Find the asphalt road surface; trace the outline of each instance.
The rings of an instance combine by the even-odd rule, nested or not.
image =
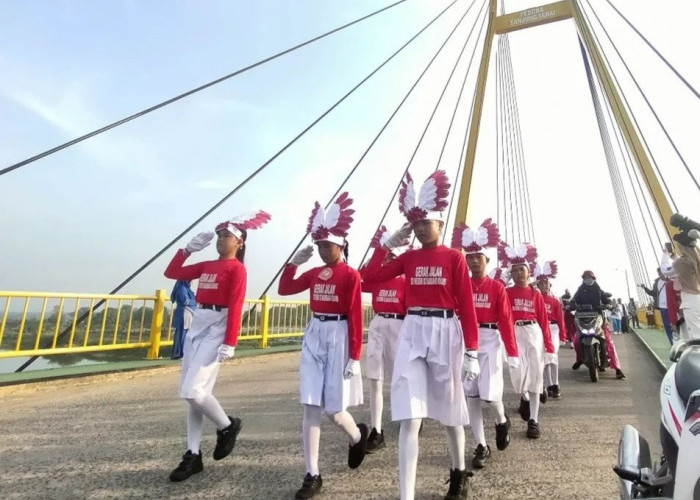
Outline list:
[[[179,372],[176,367],[29,385],[0,388],[0,499],[178,499],[292,499],[305,473],[301,442],[301,409],[297,401],[299,353],[289,353],[234,360],[222,367],[215,391],[226,411],[243,419],[243,429],[231,457],[215,462],[211,457],[215,442],[215,428],[207,422],[202,443],[205,470],[182,483],[171,483],[167,478],[185,450],[185,403],[175,395]],[[487,438],[494,449],[488,467],[476,472],[470,484],[469,498],[486,500],[527,499],[619,499],[618,483],[613,473],[620,429],[626,422],[635,425],[650,441],[654,455],[658,454],[659,389],[662,373],[638,340],[630,334],[614,337],[627,379],[619,382],[610,370],[594,385],[584,370],[572,371],[573,351],[566,347],[560,350],[562,399],[546,403],[540,410],[541,439],[527,440],[524,424],[515,411],[518,399],[507,382],[506,408],[513,422],[511,447],[502,452],[496,451],[493,421],[487,414]],[[327,419],[322,424],[320,469],[325,482],[320,499],[398,499],[397,449],[398,425],[390,422],[388,396],[385,400],[386,449],[372,455],[356,470],[347,469],[347,438]],[[421,436],[416,498],[443,499],[450,466],[444,432],[437,422],[427,420]],[[357,421],[368,421],[368,405],[350,409]],[[467,428],[467,455],[474,447],[471,431]]]

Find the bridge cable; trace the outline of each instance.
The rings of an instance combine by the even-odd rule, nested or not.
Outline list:
[[[700,190],[700,185],[694,175],[691,171],[686,161],[682,155],[651,104],[634,76],[602,23],[589,3],[589,7],[593,13],[605,34],[640,93],[672,147],[692,179],[696,187]],[[658,166],[656,165],[659,176],[661,179],[669,197],[675,206],[675,202],[673,201],[669,190]],[[602,47],[594,30],[593,35],[598,45]],[[586,16],[589,26],[591,26],[590,20],[582,8],[582,13]],[[606,62],[610,68],[612,74],[612,68],[606,58]],[[623,94],[622,88],[617,84],[621,94]],[[641,128],[638,132],[642,135]]]
[[[505,218],[507,223],[510,218],[510,225],[506,224],[506,235],[507,237],[510,228],[511,245],[516,237],[516,225],[514,221],[513,206],[514,208],[513,195],[513,177],[510,173],[512,169],[509,157],[506,153],[507,147],[504,140],[502,140],[501,147],[501,161],[503,165],[504,177],[507,173],[507,179],[504,179],[504,210],[510,216]],[[507,134],[507,129],[504,98],[504,79],[503,56],[500,49],[502,41],[499,37],[499,49],[497,52],[497,58],[499,70],[499,86],[498,90],[500,109],[499,108],[500,118],[500,135],[505,138]],[[508,197],[508,204],[505,203],[506,193]]]
[[[360,159],[329,201],[326,205],[326,209],[331,205],[349,179],[349,178],[359,165],[379,138],[401,108],[426,73],[452,36],[466,15],[474,4],[476,0],[474,0],[465,13],[455,26],[423,71],[419,76],[407,93],[363,154]],[[298,243],[268,284],[261,295],[264,295],[274,283],[282,272],[285,266],[302,245],[307,236],[305,233]],[[454,1],[440,15],[443,13],[457,1]],[[437,19],[436,17],[431,23]]]
[[[273,161],[327,115],[400,52],[420,35],[455,4],[458,0],[454,0],[400,48],[370,73],[339,100],[322,114],[286,145],[244,180],[223,198],[192,223],[152,257],[112,290],[108,294],[114,294],[130,282],[200,222],[214,211],[264,169]],[[80,324],[93,312],[105,303],[107,299],[102,299],[76,320],[75,325]],[[33,356],[15,371],[20,373],[40,356]],[[58,341],[70,333],[72,327],[66,327],[56,339]],[[49,347],[45,344],[44,348]]]
[[[241,74],[326,37],[392,8],[407,0],[398,0],[396,2],[353,21],[322,34],[290,48],[273,55],[205,84],[136,113],[84,135],[5,168],[0,171],[0,176],[36,161],[71,146],[119,126],[140,117],[180,100],[184,98]]]
[[[605,0],[615,11],[642,39],[656,54],[687,87],[696,97],[700,99],[700,94],[668,61],[646,38],[609,0]]]

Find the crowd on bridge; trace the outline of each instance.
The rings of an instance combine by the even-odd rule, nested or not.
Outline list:
[[[573,296],[565,294],[562,302],[550,292],[558,271],[556,261],[538,261],[538,250],[528,242],[512,244],[502,241],[497,225],[489,218],[476,228],[461,224],[454,228],[450,247],[440,244],[450,184],[444,172],[436,170],[418,190],[408,173],[402,184],[398,207],[408,222],[393,233],[381,225],[372,241],[373,253],[366,265],[355,271],[347,263],[347,239],[353,218],[352,199],[344,192],[327,211],[316,201],[306,228],[323,263],[298,275],[298,269],[313,257],[314,246],[300,249],[283,270],[279,283],[279,295],[292,295],[308,290],[313,316],[304,332],[299,369],[299,380],[305,474],[295,499],[313,498],[324,485],[319,466],[321,423],[323,413],[348,436],[348,467],[359,468],[367,454],[379,453],[386,446],[383,425],[383,381],[390,381],[391,420],[399,422],[398,457],[400,499],[414,499],[422,419],[438,420],[445,428],[449,451],[449,485],[445,500],[466,498],[469,477],[488,464],[492,450],[484,434],[484,407],[493,413],[497,451],[507,450],[513,426],[503,404],[507,368],[514,392],[520,396],[519,412],[527,439],[547,438],[539,417],[540,404],[564,394],[559,382],[559,345],[576,347],[576,370],[583,361],[572,313],[580,307],[612,311],[613,334],[621,331],[622,304],[601,289],[592,270],[583,271],[581,285]],[[200,444],[204,416],[218,426],[214,460],[230,455],[242,426],[241,419],[228,416],[212,393],[221,363],[234,356],[246,287],[245,250],[249,230],[261,227],[271,217],[263,211],[222,222],[213,233],[200,233],[173,257],[164,275],[175,280],[199,280],[194,314],[184,342],[179,396],[187,401],[187,451],[169,479],[181,482],[204,469]],[[370,325],[365,355],[365,370],[369,386],[369,425],[357,422],[348,409],[364,403],[361,359],[363,343],[361,292],[371,293],[375,316]],[[605,358],[619,379],[624,379],[608,322],[603,320]],[[184,265],[189,255],[206,247],[215,238],[219,260]],[[465,427],[469,427],[474,441],[470,471],[467,467]],[[489,252],[495,251],[498,264],[488,273]],[[412,233],[418,244],[410,244]]]

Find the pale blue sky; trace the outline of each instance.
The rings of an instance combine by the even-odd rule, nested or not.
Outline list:
[[[107,292],[267,159],[445,7],[449,1],[410,0],[370,20],[152,114],[0,178],[0,290]],[[258,1],[0,1],[0,169],[11,164],[270,55],[390,3],[383,1],[276,0]],[[572,22],[567,21],[510,36],[538,245],[542,258],[559,260],[561,273],[558,289],[577,285],[582,267],[596,269],[602,285],[619,295],[625,295],[621,269],[629,266]],[[327,201],[470,3],[459,0],[450,13],[195,230],[210,230],[218,221],[259,207],[273,214],[272,224],[250,235],[247,258],[250,297],[258,295],[303,233],[314,200]],[[356,221],[351,232],[351,264],[357,265],[387,200],[411,154],[482,1],[478,1],[453,40],[346,187],[356,200]],[[697,145],[698,102],[601,0],[592,1],[697,176],[700,156]],[[700,15],[696,1],[660,2],[617,0],[613,1],[697,88],[700,84],[697,51],[700,46],[694,24]],[[493,177],[494,142],[493,101],[486,102],[473,197],[472,225],[495,213]],[[421,180],[434,168],[462,77],[458,73],[410,171]],[[700,220],[695,190],[686,190],[689,180],[652,125],[647,133],[684,212]],[[161,276],[171,250],[125,289],[128,293],[146,293],[172,284]],[[442,165],[454,179],[468,109],[462,105],[457,116],[462,128],[451,138]],[[581,235],[576,198],[601,223],[593,231],[609,233],[602,244]],[[506,3],[507,11],[521,10],[539,2],[515,0]],[[388,224],[395,227],[402,221],[394,204]],[[195,257],[215,258],[211,247]],[[644,126],[652,123],[638,106]]]

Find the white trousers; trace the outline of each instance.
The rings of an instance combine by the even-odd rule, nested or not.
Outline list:
[[[543,335],[538,323],[527,325],[515,325],[515,337],[519,352],[520,366],[511,372],[513,385],[517,393],[522,395],[527,392],[538,394],[542,392],[544,362],[543,356],[544,346]]]

